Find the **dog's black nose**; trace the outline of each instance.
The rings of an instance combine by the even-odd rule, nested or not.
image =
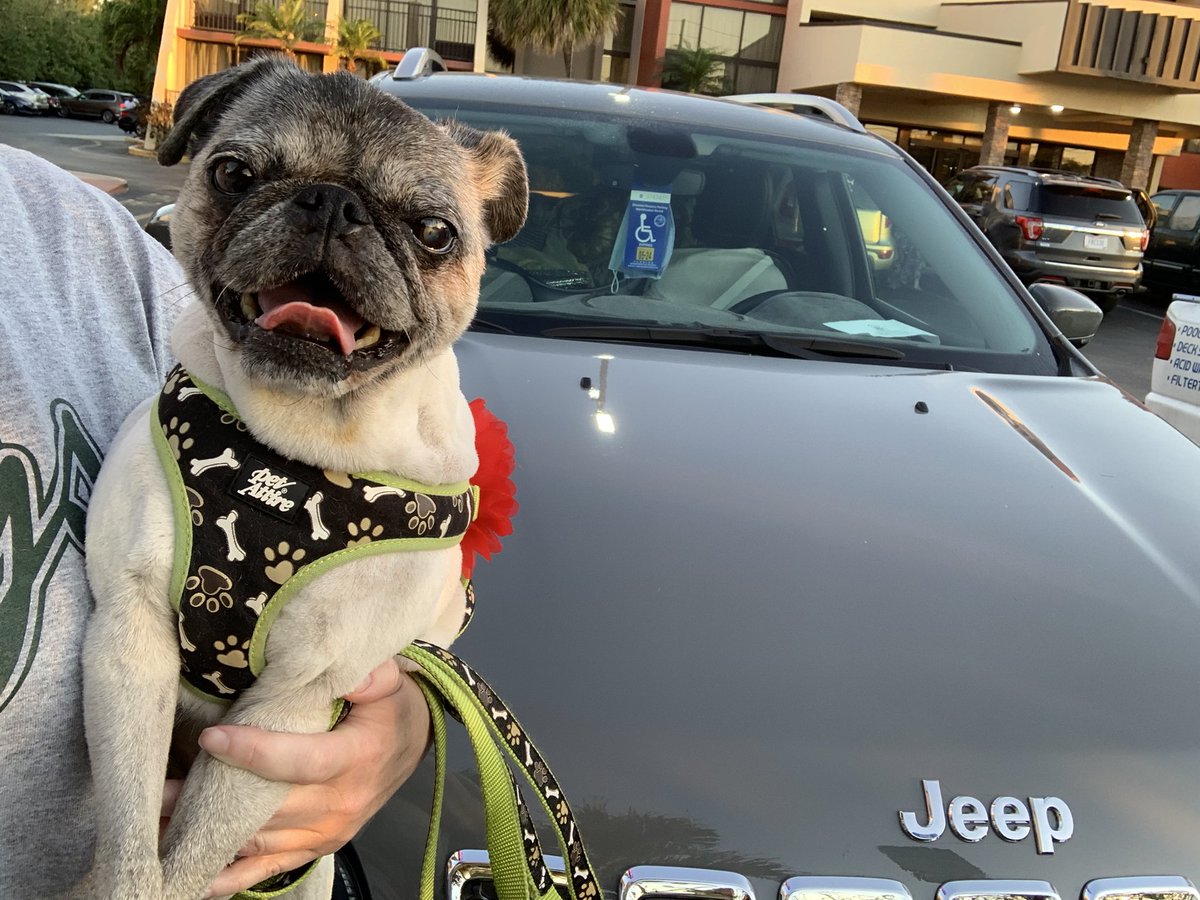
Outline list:
[[[298,225],[307,233],[326,232],[333,236],[346,236],[371,223],[368,212],[357,196],[352,192],[337,185],[320,183],[307,186],[293,198],[292,207]]]

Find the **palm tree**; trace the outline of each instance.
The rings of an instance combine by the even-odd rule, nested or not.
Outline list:
[[[291,59],[296,59],[295,47],[298,42],[318,40],[324,35],[325,22],[305,9],[305,0],[282,0],[276,5],[269,0],[258,0],[252,12],[238,14],[238,23],[244,26],[244,31],[234,39],[238,44],[244,37],[256,37],[274,40],[282,44],[284,54]]]
[[[102,35],[112,54],[117,70],[123,75],[128,74],[136,82],[139,93],[148,93],[163,27],[166,4],[165,0],[111,0],[101,5],[99,13]]]
[[[346,69],[352,73],[357,71],[356,60],[377,58],[370,48],[382,38],[382,32],[370,19],[364,18],[349,20],[343,18],[339,20],[336,39],[334,45],[334,51],[339,58],[344,59]]]
[[[490,17],[500,39],[511,46],[532,45],[546,52],[562,51],[567,77],[573,77],[573,51],[576,44],[597,39],[614,29],[620,14],[619,0],[492,0],[489,9]]]
[[[723,93],[725,89],[724,62],[714,50],[702,47],[692,48],[682,44],[679,48],[668,50],[660,74],[660,81],[664,88],[702,94],[715,95]]]

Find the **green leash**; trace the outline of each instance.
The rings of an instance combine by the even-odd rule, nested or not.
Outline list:
[[[435,762],[435,788],[420,882],[420,900],[432,900],[437,867],[437,846],[444,792],[446,731],[443,704],[463,723],[472,746],[479,771],[485,812],[486,841],[494,883],[499,900],[564,900],[549,874],[529,813],[512,772],[510,762],[532,788],[553,825],[568,868],[568,900],[600,900],[599,883],[584,848],[568,802],[541,755],[507,707],[484,680],[452,652],[418,640],[401,654],[422,668],[415,675],[429,705],[433,725]]]

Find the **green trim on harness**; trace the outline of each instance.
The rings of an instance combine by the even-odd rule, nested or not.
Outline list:
[[[153,401],[150,418],[150,424],[152,439],[169,486],[172,502],[172,513],[175,535],[169,597],[173,609],[178,612],[184,589],[184,583],[190,564],[192,552],[192,525],[185,485],[180,468],[163,430],[159,424],[159,395]],[[206,696],[196,689],[197,696]]]

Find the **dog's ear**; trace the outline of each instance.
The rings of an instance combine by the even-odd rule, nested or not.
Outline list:
[[[172,130],[158,147],[157,158],[161,165],[167,166],[177,164],[189,148],[194,152],[204,143],[226,107],[252,84],[272,75],[291,69],[300,71],[294,64],[280,57],[271,56],[261,58],[200,78],[186,86],[174,105]]]
[[[528,178],[523,158],[516,142],[505,133],[498,131],[479,131],[456,122],[442,123],[453,138],[470,151],[472,175],[476,187],[485,204],[485,223],[493,243],[503,243],[515,236],[524,223],[528,208]]]

